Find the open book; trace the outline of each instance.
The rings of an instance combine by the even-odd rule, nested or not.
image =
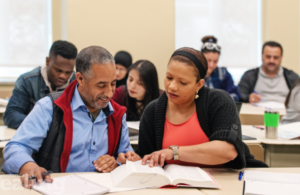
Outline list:
[[[271,172],[253,171],[246,170],[244,174],[244,183],[245,181],[244,188],[244,195],[281,195],[285,194],[292,195],[299,195],[300,193],[300,174],[278,173]]]
[[[111,172],[112,176],[112,180],[115,187],[126,188],[146,188],[175,187],[179,186],[184,187],[192,187],[215,188],[220,188],[219,184],[211,177],[209,173],[204,171],[198,167],[175,165],[168,165],[163,168],[159,167],[154,167],[150,168],[148,164],[142,166],[141,161],[132,162],[127,160],[126,164],[121,165]]]

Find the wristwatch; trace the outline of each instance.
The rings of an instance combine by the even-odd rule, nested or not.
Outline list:
[[[174,157],[173,155],[173,160],[179,160],[179,151],[178,153],[179,146],[177,145],[172,145],[168,147],[170,148],[168,149],[172,149],[173,151]]]

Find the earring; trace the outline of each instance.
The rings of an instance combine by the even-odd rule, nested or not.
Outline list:
[[[198,91],[195,93],[195,99],[198,99],[199,98]]]

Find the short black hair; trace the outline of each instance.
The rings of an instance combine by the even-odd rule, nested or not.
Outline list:
[[[262,48],[262,55],[264,50],[264,49],[266,46],[275,47],[279,47],[281,50],[281,56],[283,53],[283,49],[281,45],[282,44],[277,43],[279,42],[271,41],[267,41],[269,42],[265,42]]]
[[[59,41],[55,41],[52,45],[49,52],[49,57],[52,56],[57,57],[55,56],[59,55],[64,58],[69,59],[76,59],[77,55],[77,48],[71,43],[66,41],[58,40]]]

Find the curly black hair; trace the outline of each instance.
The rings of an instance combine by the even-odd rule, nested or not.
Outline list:
[[[58,40],[53,43],[50,49],[49,56],[54,56],[55,58],[58,54],[59,55],[64,58],[69,59],[76,59],[77,55],[77,48],[71,43],[66,41]]]

